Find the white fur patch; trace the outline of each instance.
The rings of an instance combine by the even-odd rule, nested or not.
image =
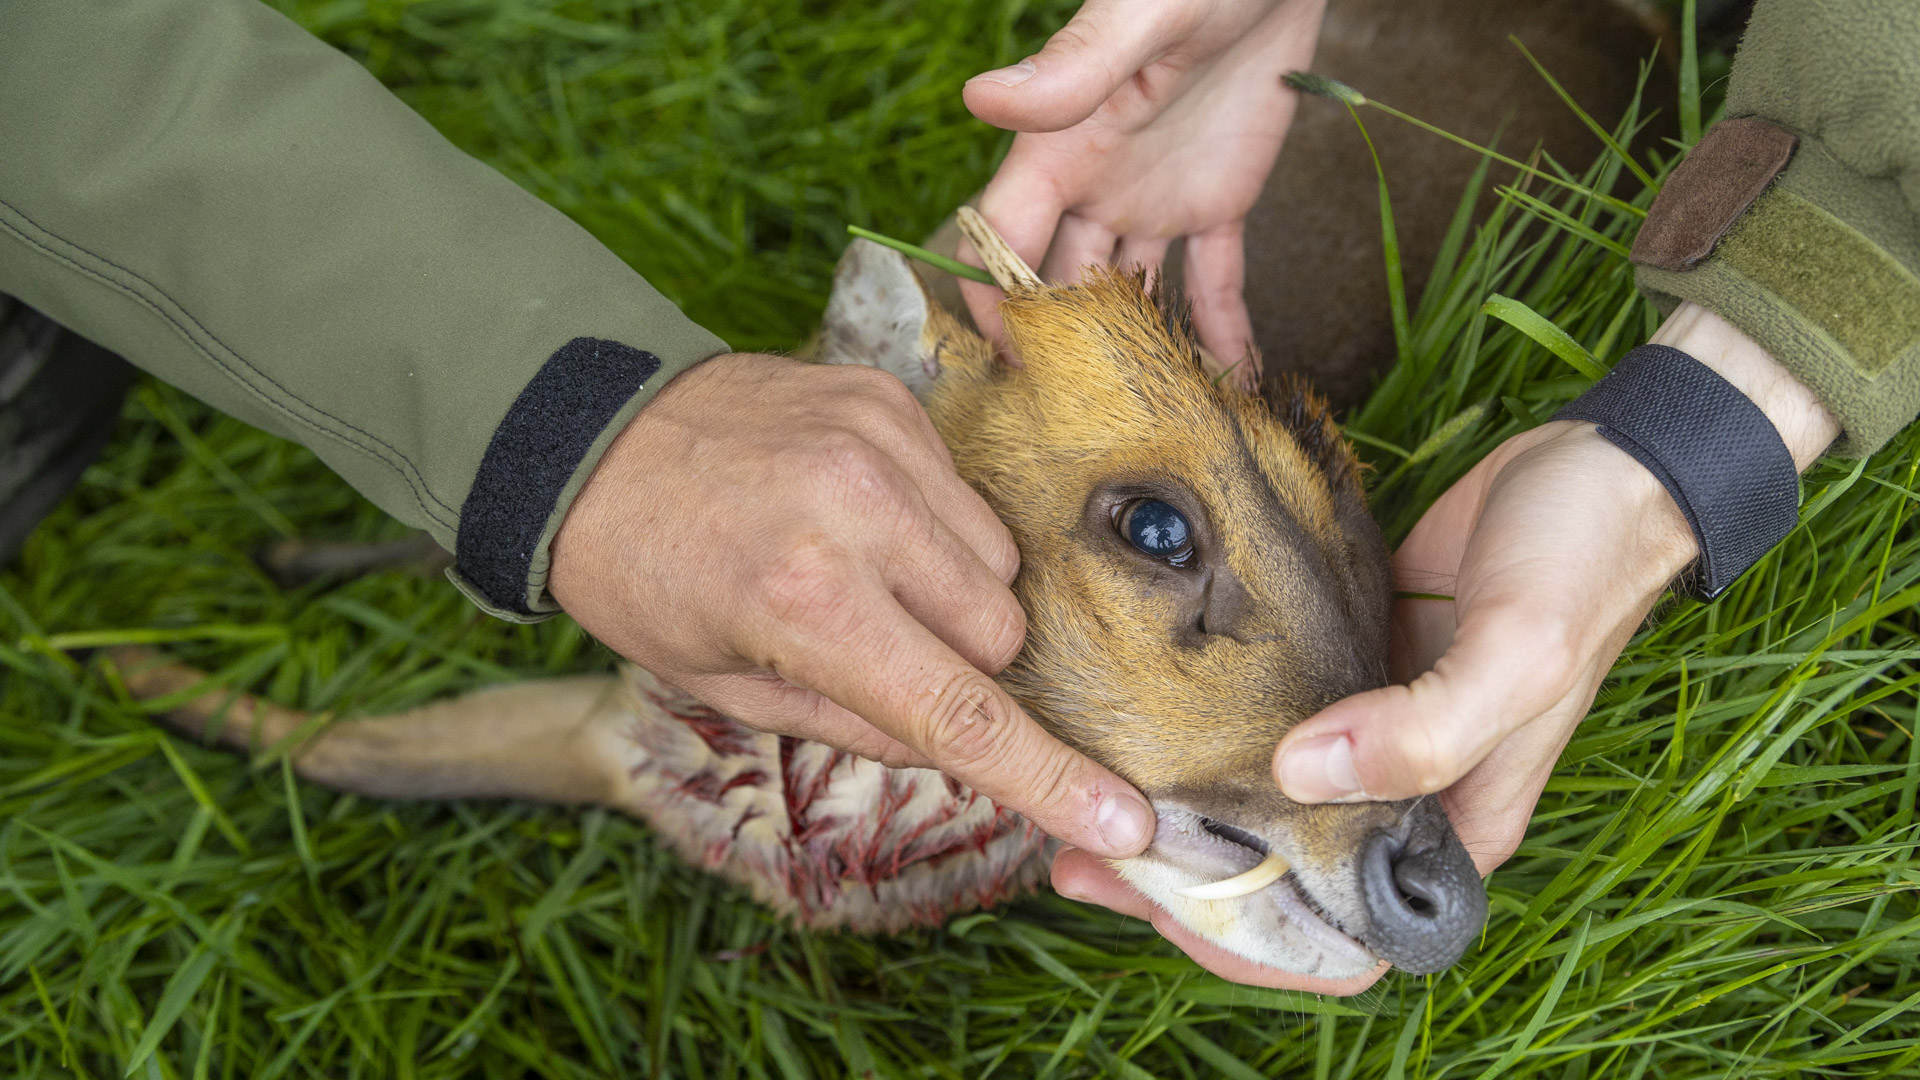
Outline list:
[[[1187,891],[1241,875],[1265,861],[1255,852],[1208,834],[1197,826],[1197,815],[1162,805],[1154,843],[1144,855],[1112,864],[1124,880],[1163,908],[1183,926],[1213,944],[1249,960],[1301,974],[1343,979],[1372,969],[1379,961],[1368,949],[1324,920],[1303,900],[1292,877],[1281,877],[1254,891],[1217,899],[1193,898]],[[1285,859],[1285,853],[1276,849],[1273,855]]]
[[[630,783],[625,809],[647,820],[691,862],[749,889],[759,901],[810,926],[872,932],[938,923],[953,915],[1031,892],[1046,872],[1048,840],[1033,824],[933,770],[893,769],[809,741],[754,732],[636,668],[626,668],[622,683],[632,721],[626,745]]]

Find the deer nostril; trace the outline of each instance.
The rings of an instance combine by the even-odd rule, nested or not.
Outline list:
[[[1398,858],[1392,861],[1393,880],[1400,894],[1400,899],[1410,915],[1421,918],[1438,918],[1443,912],[1445,891],[1451,884],[1450,875],[1436,873],[1435,861],[1414,856]]]
[[[1485,892],[1470,858],[1450,829],[1430,831],[1414,843],[1404,843],[1384,831],[1376,831],[1362,846],[1359,870],[1361,892],[1370,920],[1365,942],[1378,954],[1411,973],[1429,973],[1445,969],[1461,956],[1484,922],[1487,904]]]

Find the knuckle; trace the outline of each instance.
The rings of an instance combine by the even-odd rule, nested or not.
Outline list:
[[[986,617],[987,623],[983,637],[984,658],[988,672],[997,673],[1012,663],[1023,647],[1027,624],[1025,613],[1021,606],[1008,596],[1000,604],[994,604]]]
[[[896,418],[919,406],[910,389],[896,376],[880,368],[856,365],[845,365],[844,405],[862,417],[883,421]]]
[[[966,769],[990,761],[997,754],[1002,736],[1012,719],[1008,705],[995,683],[977,671],[962,671],[948,677],[928,693],[918,720],[920,729],[918,741],[930,758],[947,769]]]
[[[1454,743],[1439,737],[1434,726],[1420,726],[1413,729],[1412,736],[1403,743],[1401,750],[1412,785],[1420,794],[1429,794],[1445,789],[1457,779],[1462,771],[1463,755]]]
[[[899,382],[882,368],[864,364],[847,364],[838,366],[838,370],[847,381],[857,387],[877,387],[889,382]]]
[[[900,504],[901,492],[895,470],[882,452],[863,438],[849,431],[837,431],[821,436],[811,448],[816,495],[825,505],[836,508],[850,506],[866,514],[873,514]]]
[[[908,386],[899,378],[892,373],[879,368],[863,368],[861,386],[875,404],[889,416],[909,415],[919,409],[919,403]]]
[[[844,558],[823,543],[803,541],[767,562],[754,581],[756,594],[777,622],[814,626],[829,620],[834,612],[844,609],[852,595]]]
[[[1004,583],[1011,584],[1018,572],[1021,561],[1020,552],[1009,531],[1003,526],[993,532],[984,560],[993,574]]]
[[[891,373],[869,368],[847,397],[845,404],[851,421],[856,428],[886,438],[910,437],[927,427],[921,406],[905,383]]]
[[[864,476],[874,471],[877,464],[877,451],[865,440],[850,430],[834,429],[820,434],[812,439],[806,450],[808,461],[816,476],[830,483]]]

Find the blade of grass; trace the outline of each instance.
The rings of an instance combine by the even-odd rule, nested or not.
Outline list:
[[[1376,100],[1369,98],[1350,87],[1328,78],[1295,72],[1284,77],[1283,81],[1294,89],[1340,100],[1351,108],[1362,106],[1374,108],[1423,130],[1527,174],[1590,197],[1621,212],[1644,218],[1647,211],[1627,202],[1499,153]]]
[[[1540,76],[1577,117],[1587,126],[1634,176],[1646,187],[1657,192],[1661,186],[1604,127],[1579,105],[1560,83],[1539,61],[1517,36],[1509,35],[1508,40],[1521,53]]]
[[[1366,145],[1376,173],[1381,230],[1381,240],[1385,265],[1389,304],[1398,360],[1403,365],[1411,356],[1411,330],[1404,285],[1404,277],[1398,235],[1394,220],[1385,173],[1371,137],[1353,105],[1349,104],[1348,110]]]
[[[168,981],[155,1005],[153,1014],[131,1052],[122,1076],[130,1077],[143,1068],[178,1021],[203,983],[214,970],[235,931],[245,921],[229,914],[213,927],[214,936],[197,942],[186,959]]]
[[[1479,1074],[1476,1080],[1489,1080],[1502,1074],[1530,1050],[1564,992],[1584,952],[1594,918],[1590,914],[1575,933],[1552,979],[1540,1001],[1520,1033],[1498,1059]]]
[[[956,276],[990,285],[996,284],[990,273],[983,269],[971,266],[954,259],[915,245],[854,225],[849,224],[846,228],[849,234],[877,243],[927,263]]]
[[[1497,294],[1489,297],[1482,307],[1483,312],[1514,327],[1586,378],[1597,381],[1605,376],[1606,370],[1579,343],[1556,324],[1537,313],[1519,300]]]
[[[1683,0],[1679,19],[1681,32],[1680,67],[1678,78],[1678,107],[1681,141],[1690,148],[1699,142],[1701,134],[1701,90],[1699,73],[1697,0]]]

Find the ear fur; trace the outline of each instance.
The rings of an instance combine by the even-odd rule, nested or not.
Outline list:
[[[1356,494],[1360,492],[1360,471],[1362,467],[1334,420],[1326,400],[1315,393],[1305,379],[1290,372],[1262,383],[1261,394],[1272,413],[1290,433],[1302,450],[1338,488],[1351,488]]]
[[[938,342],[928,331],[934,305],[903,254],[864,239],[854,239],[840,258],[814,355],[816,362],[876,366],[900,378],[917,396],[924,398],[940,375]]]

